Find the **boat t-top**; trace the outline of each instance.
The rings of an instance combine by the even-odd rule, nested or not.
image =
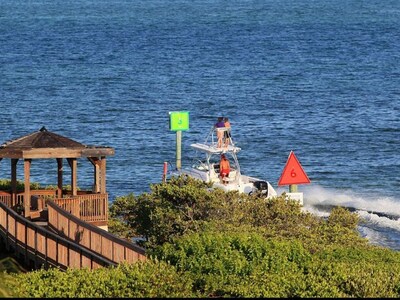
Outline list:
[[[258,178],[248,176],[241,173],[240,165],[236,154],[242,149],[234,144],[229,128],[223,127],[220,128],[212,127],[204,142],[191,144],[192,148],[203,155],[195,155],[192,166],[188,168],[182,168],[173,172],[172,175],[186,175],[207,182],[213,183],[212,187],[221,189],[225,191],[238,191],[242,193],[251,194],[258,191],[267,196],[265,197],[272,197],[277,195],[276,191],[269,182]],[[230,164],[230,170],[228,176],[224,177],[220,177],[220,163],[222,154],[228,159]],[[229,130],[229,135],[226,134]],[[218,142],[218,136],[220,139]]]

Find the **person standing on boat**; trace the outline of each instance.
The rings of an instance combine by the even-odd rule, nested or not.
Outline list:
[[[224,131],[225,124],[224,122],[224,118],[222,117],[218,117],[218,121],[217,122],[214,126],[214,127],[216,130],[218,142],[217,145],[218,148],[221,148],[223,143]]]
[[[226,184],[227,181],[226,178],[229,177],[230,169],[230,163],[228,159],[226,158],[225,154],[221,154],[220,167],[219,165],[220,171],[220,178],[221,178],[223,183]]]
[[[231,127],[228,116],[227,118],[226,116],[224,119],[224,125],[226,129],[224,132],[225,146],[225,148],[227,148],[230,142],[232,145],[231,134]]]

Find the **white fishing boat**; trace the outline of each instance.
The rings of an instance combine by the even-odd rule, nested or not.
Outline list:
[[[225,191],[231,191],[235,190],[242,193],[251,194],[258,191],[264,194],[268,197],[272,197],[277,195],[276,191],[268,181],[242,174],[237,154],[242,148],[235,146],[231,136],[229,142],[226,146],[224,140],[219,148],[217,136],[219,130],[221,135],[228,128],[212,128],[206,138],[204,143],[195,143],[190,146],[198,153],[194,157],[191,167],[186,167],[175,170],[170,173],[171,176],[186,175],[207,182],[213,183],[213,188],[219,188]],[[230,171],[227,177],[220,177],[220,160],[223,153],[230,162]]]

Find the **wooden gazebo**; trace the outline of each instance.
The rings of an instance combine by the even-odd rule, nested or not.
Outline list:
[[[24,210],[23,213],[26,218],[32,218],[33,212],[42,209],[45,205],[44,198],[49,197],[66,210],[86,221],[94,223],[99,226],[107,225],[108,196],[106,190],[106,157],[115,154],[114,148],[102,146],[88,146],[80,143],[73,140],[49,131],[44,126],[38,131],[5,143],[0,146],[0,162],[3,158],[7,158],[11,160],[11,190],[6,196],[3,191],[0,195],[0,201],[4,202],[13,207],[18,204],[23,205]],[[31,191],[30,186],[30,172],[32,160],[38,159],[56,159],[57,163],[57,174],[58,176],[57,189],[53,191]],[[93,187],[91,191],[78,191],[77,186],[77,158],[87,158],[92,164],[94,168]],[[71,169],[71,191],[63,191],[63,161],[65,158]],[[24,164],[24,193],[18,193],[17,188],[17,164],[19,160],[23,160]],[[32,206],[31,199],[38,200],[42,200],[42,207]]]

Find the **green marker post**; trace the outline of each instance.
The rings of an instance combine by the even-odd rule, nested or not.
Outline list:
[[[178,131],[176,131],[176,167],[179,171],[181,168],[181,149],[182,135],[182,131],[180,130]]]
[[[169,112],[170,116],[170,130],[172,131],[176,131],[176,166],[177,170],[181,169],[181,153],[182,135],[182,131],[185,131],[189,129],[189,112],[187,111],[182,111],[178,112]]]

